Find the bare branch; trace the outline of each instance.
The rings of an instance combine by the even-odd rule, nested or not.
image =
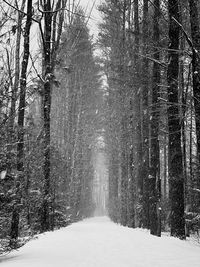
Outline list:
[[[38,72],[35,66],[35,63],[31,54],[30,53],[30,57],[32,64],[33,68],[41,82],[44,83],[45,83],[45,82],[42,78],[40,74]]]
[[[194,53],[195,52],[196,54],[196,51],[192,42],[187,33],[183,27],[182,24],[180,24],[173,16],[172,18],[181,29],[182,30],[187,41],[189,45],[192,49]]]
[[[35,19],[32,17],[32,21],[36,22],[37,23],[38,23],[41,35],[41,36],[44,44],[44,37],[42,28],[41,23],[42,22]],[[5,3],[14,9],[21,13],[25,16],[28,16],[26,15],[28,14],[23,11],[17,8],[11,4],[6,0],[3,0]]]

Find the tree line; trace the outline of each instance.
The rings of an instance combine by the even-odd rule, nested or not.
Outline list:
[[[102,17],[99,35],[99,46],[102,51],[102,63],[107,82],[107,95],[105,101],[105,122],[106,135],[105,139],[109,161],[109,214],[113,220],[129,227],[142,227],[150,229],[151,234],[160,236],[162,231],[169,230],[172,236],[184,239],[190,231],[199,229],[199,202],[200,196],[199,173],[200,111],[199,107],[200,99],[199,80],[200,33],[199,22],[200,6],[198,1],[160,0],[124,1],[107,0],[99,7]]]
[[[94,46],[88,28],[88,19],[80,5],[73,1],[60,0],[54,1],[49,0],[35,1],[30,0],[10,1],[3,0],[0,6],[1,10],[0,25],[1,33],[0,38],[1,46],[0,53],[1,57],[0,90],[0,125],[1,129],[0,138],[0,253],[23,245],[27,239],[37,233],[52,230],[66,225],[91,215],[94,210],[94,204],[92,198],[92,182],[94,171],[92,160],[93,147],[90,143],[95,143],[95,134],[99,119],[95,117],[101,101],[96,101],[102,98],[102,93],[98,90],[100,82],[99,67],[93,56]]]
[[[200,39],[199,18],[200,6],[198,1],[160,0],[107,0],[98,7],[102,15],[97,43],[95,46],[89,33],[88,24],[90,17],[86,16],[80,6],[74,1],[59,0],[55,1],[47,0],[36,1],[28,0],[14,1],[3,0],[1,5],[0,26],[0,56],[0,128],[0,253],[23,245],[29,236],[64,226],[88,216],[93,215],[95,210],[94,191],[95,171],[94,167],[95,155],[102,154],[108,173],[108,193],[103,192],[103,208],[108,195],[107,207],[109,215],[113,221],[129,227],[141,227],[150,229],[151,234],[161,236],[161,231],[170,231],[171,235],[183,239],[192,232],[199,229],[200,184],[199,180],[200,144],[200,95],[199,91],[200,77],[199,67]],[[99,58],[94,58],[94,50],[97,46],[101,52]],[[107,185],[95,189],[99,195],[101,190],[107,190]]]

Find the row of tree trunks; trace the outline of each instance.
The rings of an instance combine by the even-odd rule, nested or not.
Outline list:
[[[14,10],[13,14],[18,16],[18,25],[14,24],[11,30],[2,35],[3,39],[9,35],[7,42],[2,41],[7,47],[5,56],[7,65],[1,78],[0,122],[7,123],[4,131],[0,138],[1,147],[6,153],[0,153],[0,172],[2,181],[0,186],[1,200],[5,198],[6,203],[1,206],[1,214],[5,215],[0,224],[0,228],[8,222],[5,228],[5,239],[9,236],[11,240],[10,245],[16,248],[18,237],[29,233],[42,232],[52,230],[54,226],[64,226],[71,221],[91,215],[94,208],[92,201],[92,185],[93,167],[91,163],[92,153],[95,131],[99,124],[96,119],[98,111],[98,97],[104,93],[98,92],[99,86],[99,66],[93,58],[93,48],[84,12],[81,8],[76,10],[74,1],[59,0],[55,1],[45,0],[34,2],[28,0],[21,0],[19,9],[17,1],[13,4],[6,1],[2,5],[8,5],[10,10]],[[35,33],[35,28],[30,32],[31,24],[39,25],[41,39],[34,47],[31,46],[32,57],[30,57],[29,46],[29,40]],[[67,162],[72,170],[70,174],[73,181],[73,194],[71,202],[75,214],[70,214],[68,201],[66,196],[70,192],[69,179],[67,172]],[[71,25],[63,25],[67,13],[65,9],[66,2],[70,8],[73,4],[73,11],[76,15],[76,19],[70,14]],[[69,115],[70,98],[68,99],[70,86],[74,87],[75,97],[72,109]],[[55,103],[61,90],[64,91],[64,100],[61,95],[56,110],[59,114],[55,124]],[[66,46],[58,50],[63,28],[66,32],[62,36],[62,42],[67,35],[68,42]],[[67,153],[70,145],[72,145],[71,157],[72,162],[68,162]],[[73,117],[70,136],[68,130],[70,116]],[[15,59],[11,53],[14,43],[16,43]],[[10,14],[5,12],[2,17],[6,22]],[[35,65],[40,63],[42,57],[42,69],[36,69]],[[68,61],[73,61],[72,68],[68,71]],[[43,53],[34,54],[35,48]],[[19,44],[24,37],[24,46]],[[68,58],[65,62],[61,54]],[[52,122],[59,128],[54,129]],[[1,230],[0,238],[4,235]],[[11,160],[12,164],[6,164]],[[29,58],[33,59],[31,64]],[[14,135],[13,140],[10,134]],[[18,116],[18,121],[14,118]]]
[[[102,28],[101,38],[108,56],[107,67],[109,88],[111,92],[120,90],[125,93],[117,95],[117,106],[112,106],[111,115],[120,113],[118,119],[122,128],[118,137],[119,142],[118,147],[121,153],[119,167],[118,182],[119,190],[118,199],[121,210],[120,222],[131,227],[140,226],[150,229],[151,234],[161,236],[161,204],[163,204],[163,217],[168,215],[165,210],[170,210],[171,214],[169,222],[172,236],[184,238],[184,181],[182,139],[182,128],[180,101],[178,90],[178,82],[181,74],[179,51],[180,47],[179,39],[180,35],[180,27],[176,21],[180,22],[179,15],[179,1],[172,0],[164,3],[159,0],[150,1],[146,0],[141,2],[135,1],[122,1],[118,4],[114,1],[109,1],[101,7],[105,15],[105,23]],[[165,8],[169,11],[169,21],[165,20],[165,15],[160,16]],[[169,168],[170,194],[168,194],[168,170]],[[117,36],[113,35],[114,27],[118,29]],[[110,192],[114,192],[112,188],[113,182],[111,177]],[[164,197],[161,196],[161,183],[163,188]],[[161,181],[160,167],[164,176]],[[113,152],[113,144],[109,146]],[[111,9],[115,17],[110,14]],[[166,45],[168,38],[170,45]],[[112,130],[108,134],[114,135]],[[113,166],[110,166],[112,175]],[[115,122],[110,128],[115,127]],[[114,164],[112,159],[109,164]],[[167,201],[170,201],[170,208]],[[153,18],[151,15],[153,10]]]

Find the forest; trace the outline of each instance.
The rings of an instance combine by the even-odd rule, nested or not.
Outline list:
[[[0,254],[21,247],[37,234],[60,228],[94,215],[107,215],[116,223],[132,228],[142,228],[149,229],[152,235],[160,237],[163,232],[168,232],[172,236],[183,239],[192,235],[199,236],[200,222],[200,22],[200,4],[198,0],[104,0],[97,6],[102,19],[98,23],[98,33],[95,38],[90,32],[89,24],[97,23],[92,15],[94,4],[88,12],[80,5],[81,1],[69,0],[2,0],[0,4],[0,180]]]

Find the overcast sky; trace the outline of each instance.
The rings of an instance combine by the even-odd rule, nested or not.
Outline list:
[[[79,1],[80,1],[80,5],[84,8],[87,16],[90,16],[90,18],[88,22],[88,26],[90,29],[90,34],[94,35],[94,37],[97,36],[98,32],[97,34],[98,29],[97,25],[101,18],[99,13],[97,9],[97,6],[101,4],[104,0],[80,0],[76,0],[78,4]],[[37,51],[38,47],[38,43],[35,40],[39,38],[38,35],[38,26],[37,24],[33,24],[31,31],[32,32],[31,37],[31,43],[30,41],[31,46],[31,50],[34,55],[36,53],[33,51]],[[1,0],[0,1],[1,3]]]
[[[97,25],[100,20],[100,15],[97,9],[97,6],[101,4],[104,1],[102,0],[80,0],[80,5],[84,7],[87,15],[89,16],[91,12],[91,14],[90,19],[88,23],[89,28],[91,29],[91,33],[94,34],[98,33],[97,32]]]

